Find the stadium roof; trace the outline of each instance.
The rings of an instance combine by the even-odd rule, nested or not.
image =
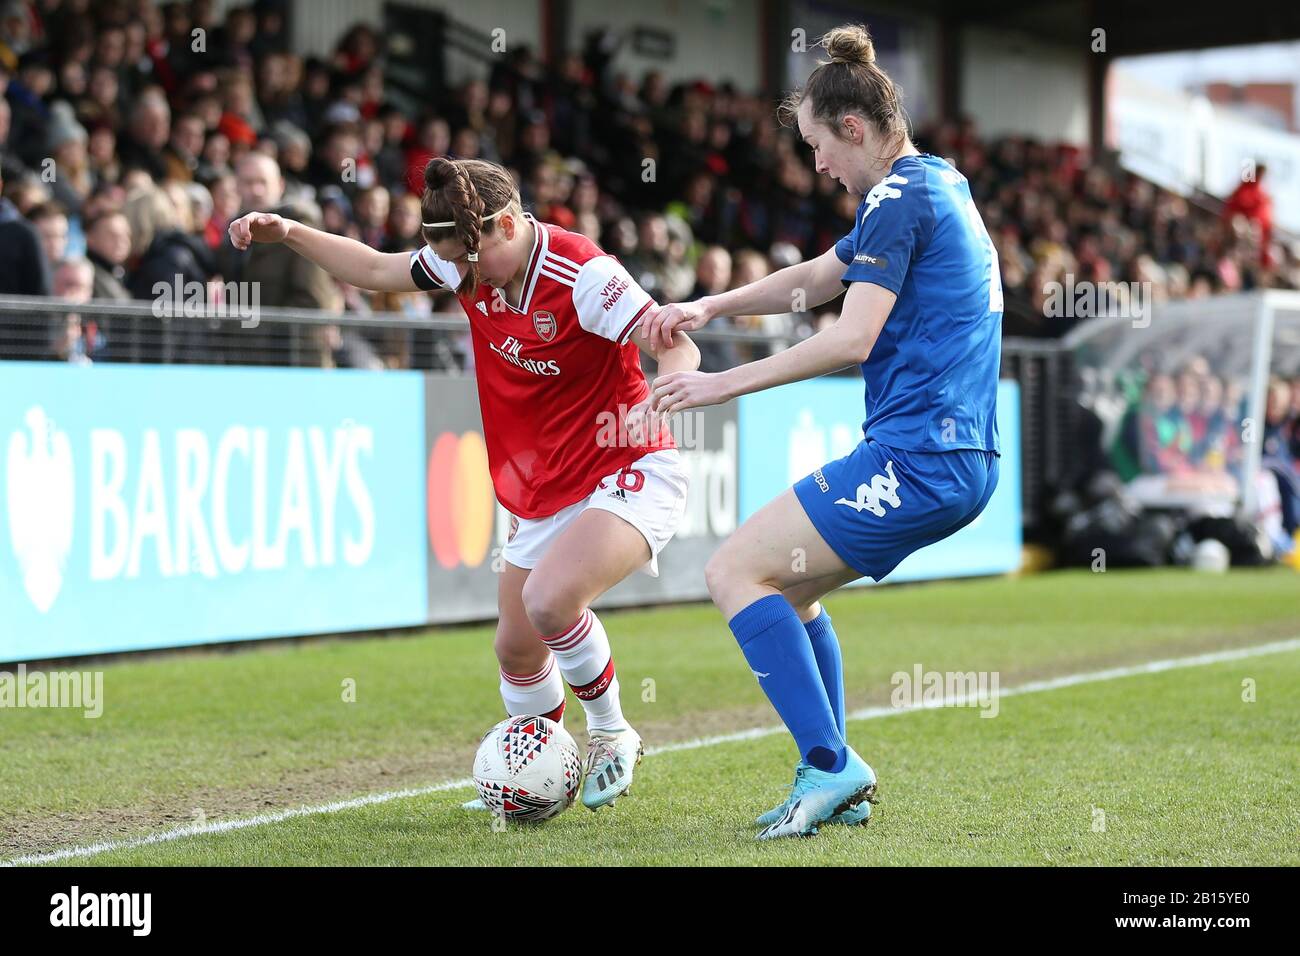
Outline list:
[[[1300,39],[1300,4],[1244,2],[1226,6],[1219,0],[1028,0],[921,0],[908,5],[961,22],[1028,33],[1050,42],[1073,43],[1090,36],[1093,29],[1100,26],[1107,30],[1107,53],[1114,56]]]

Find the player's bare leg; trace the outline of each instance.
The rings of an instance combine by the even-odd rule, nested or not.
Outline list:
[[[614,663],[603,625],[590,607],[590,602],[651,560],[650,546],[635,527],[611,512],[589,507],[552,543],[523,588],[523,605],[531,623],[555,655],[559,669],[587,711],[589,742],[582,802],[592,810],[610,804],[630,788],[633,771],[643,753],[640,738],[623,717]]]
[[[499,614],[494,646],[501,673],[501,693],[507,712],[512,716],[543,716],[558,722],[562,722],[565,703],[563,682],[554,656],[532,624],[525,610],[523,594],[531,572],[506,562],[498,583],[498,600]]]
[[[821,612],[821,598],[839,588],[859,579],[861,575],[856,570],[847,569],[841,571],[810,578],[803,582],[784,589],[783,594],[804,623],[814,620]]]
[[[791,592],[798,599],[791,604],[806,611],[828,592],[862,576],[846,565],[818,533],[792,490],[788,489],[743,523],[737,531],[719,547],[706,566],[706,583],[714,603],[728,620],[745,607],[766,596]]]
[[[507,713],[511,716],[543,716],[562,724],[565,707],[564,684],[555,658],[532,625],[524,609],[523,590],[530,571],[506,562],[498,583],[498,602],[499,614],[494,646],[500,669],[500,690]],[[488,810],[482,800],[476,798],[462,805],[465,809]]]

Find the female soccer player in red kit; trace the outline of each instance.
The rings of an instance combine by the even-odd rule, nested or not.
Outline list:
[[[509,714],[562,718],[567,681],[586,709],[590,739],[583,784],[583,804],[594,810],[626,792],[643,747],[622,713],[609,640],[590,602],[638,569],[657,575],[657,555],[674,533],[684,512],[687,479],[672,439],[648,410],[649,387],[641,369],[638,346],[658,358],[662,372],[697,369],[700,353],[680,331],[669,350],[633,333],[655,304],[620,264],[584,236],[538,221],[524,211],[514,181],[505,169],[490,162],[436,158],[426,166],[422,202],[424,247],[412,253],[381,254],[366,245],[266,213],[252,212],[230,224],[232,243],[241,250],[253,242],[282,242],[345,282],[374,291],[454,290],[469,317],[489,467],[497,498],[513,517],[499,585],[499,620],[495,642],[504,701]]]

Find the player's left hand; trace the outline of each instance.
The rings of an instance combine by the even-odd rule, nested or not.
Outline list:
[[[677,371],[660,376],[655,379],[652,395],[655,410],[664,416],[686,409],[724,403],[734,397],[728,389],[725,373],[713,373],[697,371]]]

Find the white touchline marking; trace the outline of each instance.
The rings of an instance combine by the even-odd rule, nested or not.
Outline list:
[[[312,806],[303,806],[250,817],[201,824],[195,823],[140,837],[104,841],[88,845],[0,860],[0,867],[44,864],[172,841],[193,836],[230,832],[279,822],[297,817],[333,813],[395,800],[473,787],[472,778],[462,778],[424,787],[390,791]],[[999,698],[1053,690],[1084,684],[1243,659],[1300,649],[1300,637],[1270,643],[1179,658],[1173,658],[1031,682],[999,691]],[[784,726],[757,728],[679,742],[648,749],[646,756],[698,749],[722,744],[752,740],[787,732]],[[863,708],[845,715],[847,721],[860,721],[952,705],[963,700],[958,695],[939,702],[901,707],[883,706]]]

